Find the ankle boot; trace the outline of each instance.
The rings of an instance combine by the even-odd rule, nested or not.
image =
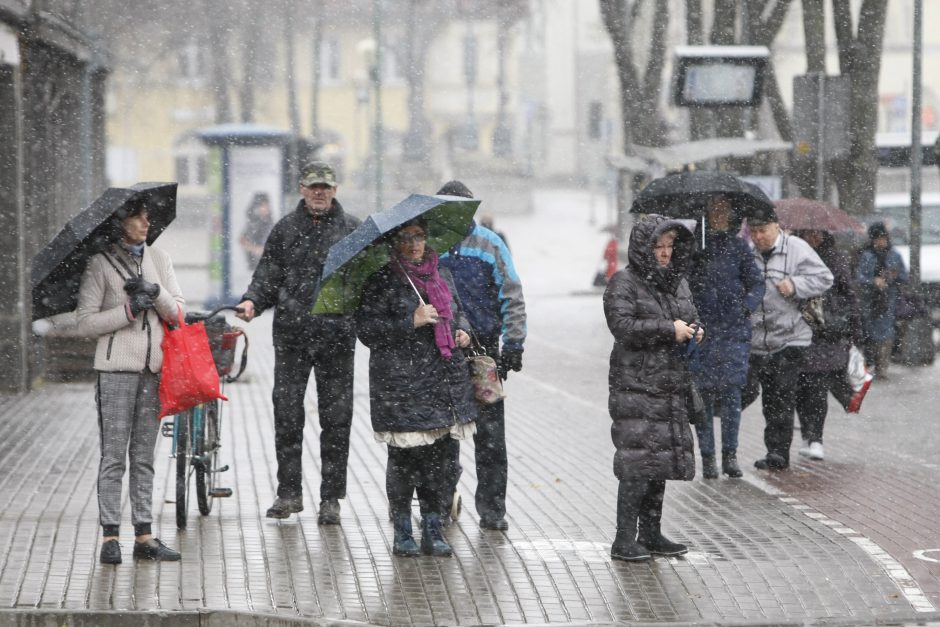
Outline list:
[[[629,561],[646,561],[651,559],[651,554],[649,550],[634,539],[636,535],[631,536],[629,530],[618,530],[614,542],[611,548],[611,558],[616,560]]]
[[[722,452],[722,472],[730,478],[739,478],[743,476],[743,474],[738,464],[736,457],[736,452]]]
[[[706,479],[717,479],[719,475],[717,468],[715,455],[702,455],[702,459],[703,477]]]
[[[420,552],[419,548],[413,537],[412,524],[410,514],[396,514],[394,517],[394,535],[393,554],[401,556],[418,556]]]
[[[654,491],[651,487],[642,499],[638,521],[638,527],[637,542],[646,547],[652,555],[675,556],[684,554],[689,550],[685,545],[673,542],[664,537],[661,532],[661,524],[665,482],[661,482],[663,486],[661,491]]]
[[[443,537],[441,523],[439,515],[429,513],[424,518],[422,522],[422,536],[420,549],[422,553],[438,557],[448,557],[452,555],[452,549]]]
[[[652,554],[666,556],[677,556],[682,555],[688,552],[688,547],[680,543],[673,542],[665,537],[659,532],[655,532],[648,536],[638,536],[637,541],[642,543],[648,550]]]

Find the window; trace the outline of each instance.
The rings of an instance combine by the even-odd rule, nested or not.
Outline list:
[[[186,185],[190,184],[189,160],[189,156],[178,156],[175,158],[176,178],[180,185]]]
[[[187,80],[200,79],[204,77],[206,60],[204,51],[194,43],[190,43],[183,46],[178,52],[179,74],[182,79]]]
[[[321,40],[318,60],[321,79],[325,81],[340,81],[341,59],[341,51],[339,42],[334,39],[328,38]]]

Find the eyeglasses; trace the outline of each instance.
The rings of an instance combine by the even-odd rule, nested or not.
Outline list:
[[[396,241],[400,243],[422,243],[426,242],[427,238],[426,234],[420,233],[401,233],[396,236]]]

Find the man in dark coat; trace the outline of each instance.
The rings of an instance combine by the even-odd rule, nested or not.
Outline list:
[[[609,408],[612,420],[611,435],[615,447],[614,472],[619,481],[617,516],[617,534],[610,553],[614,559],[633,561],[650,559],[651,554],[678,555],[688,552],[686,546],[668,540],[661,534],[661,519],[666,480],[692,480],[695,472],[693,441],[689,423],[690,374],[686,368],[684,354],[690,342],[701,342],[703,335],[685,276],[691,254],[694,224],[690,221],[671,220],[659,215],[650,215],[634,226],[630,236],[627,267],[612,276],[604,295],[604,308],[608,326],[614,338],[609,375]]]
[[[293,212],[282,218],[274,227],[266,241],[262,256],[239,306],[245,311],[238,316],[247,321],[274,306],[273,340],[275,351],[275,376],[273,394],[278,485],[276,500],[265,515],[272,518],[283,518],[303,510],[301,461],[305,420],[304,399],[311,369],[315,374],[319,417],[321,429],[320,442],[322,476],[318,524],[340,524],[340,500],[346,495],[346,472],[353,407],[353,372],[356,335],[351,316],[311,314],[315,292],[329,248],[356,228],[360,220],[346,214],[335,196],[338,190],[332,166],[323,162],[313,162],[302,169],[300,185],[301,200]]]
[[[750,317],[760,304],[765,290],[764,281],[746,242],[737,235],[741,220],[726,197],[718,196],[708,202],[704,245],[696,251],[690,272],[689,281],[697,311],[707,329],[709,338],[696,353],[690,364],[696,384],[703,397],[707,418],[696,426],[705,479],[718,478],[713,416],[720,416],[721,433],[722,472],[730,477],[742,477],[736,456],[741,412],[741,391],[746,382],[752,331]]]
[[[510,253],[500,236],[489,229],[472,221],[466,237],[440,259],[441,265],[451,271],[462,305],[478,340],[488,355],[498,359],[501,376],[505,379],[510,370],[518,372],[522,367],[523,347],[526,335],[526,315],[522,286]],[[505,436],[504,401],[481,406],[474,439],[477,483],[475,502],[482,529],[508,530],[505,505],[508,477],[508,460]],[[446,183],[437,194],[473,198],[472,192],[462,183],[456,180]],[[458,470],[454,479],[455,486],[459,474]]]

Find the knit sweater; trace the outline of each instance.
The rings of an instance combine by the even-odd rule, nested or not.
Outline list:
[[[172,322],[177,321],[178,311],[185,303],[169,255],[160,249],[147,246],[142,259],[136,260],[121,248],[116,246],[108,253],[114,265],[102,254],[97,254],[90,259],[82,278],[77,309],[78,331],[84,336],[98,338],[94,364],[95,370],[113,372],[141,372],[146,368],[153,372],[161,371],[163,357],[160,345],[165,332],[159,318]],[[134,274],[140,273],[144,280],[161,285],[161,290],[154,303],[154,309],[141,312],[133,320],[129,319],[128,296],[123,288],[128,274],[118,259],[122,260]]]

